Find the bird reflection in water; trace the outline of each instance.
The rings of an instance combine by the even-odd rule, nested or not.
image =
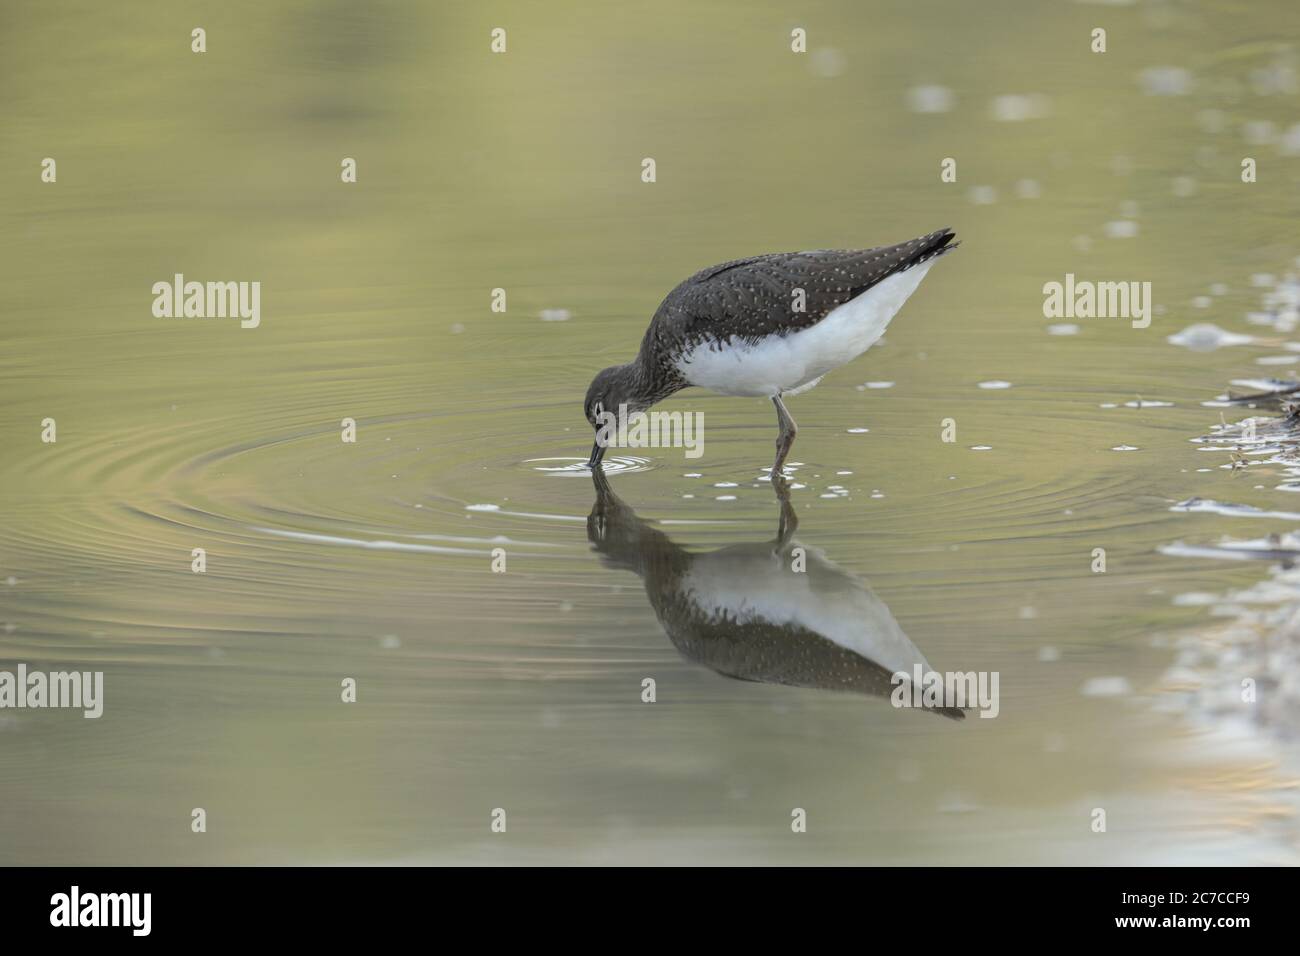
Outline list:
[[[900,627],[885,604],[863,581],[833,563],[819,551],[794,540],[797,521],[786,482],[774,484],[781,508],[777,537],[770,542],[734,544],[701,554],[688,551],[638,515],[613,492],[603,472],[593,471],[596,499],[587,522],[588,536],[606,566],[638,574],[658,620],[679,652],[687,659],[728,677],[749,681],[850,692],[888,698],[895,689],[892,674],[912,674],[917,663],[927,673],[930,665]],[[952,719],[964,719],[961,707],[925,707]]]

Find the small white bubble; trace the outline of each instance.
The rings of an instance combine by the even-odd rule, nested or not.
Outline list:
[[[1165,338],[1169,343],[1181,346],[1194,351],[1209,351],[1224,347],[1249,344],[1255,341],[1253,336],[1229,332],[1211,323],[1197,323]]]
[[[1030,179],[1021,179],[1016,182],[1015,189],[1017,197],[1023,199],[1036,199],[1040,197],[1042,192],[1040,184],[1036,180]]]
[[[955,792],[947,795],[940,800],[937,808],[938,812],[945,814],[965,814],[977,812],[981,807],[964,794]]]
[[[1282,136],[1279,143],[1279,150],[1283,155],[1292,156],[1300,155],[1300,122],[1289,128]]]
[[[1202,130],[1208,133],[1216,134],[1222,132],[1226,127],[1226,115],[1223,111],[1215,109],[1203,109],[1196,114],[1196,122]]]
[[[1174,66],[1157,66],[1145,69],[1139,75],[1139,82],[1145,94],[1151,96],[1180,96],[1188,94],[1193,88],[1192,74],[1185,68]]]
[[[1248,144],[1255,145],[1265,145],[1275,142],[1278,138],[1279,134],[1276,126],[1273,122],[1265,120],[1246,121],[1242,129],[1243,137]]]
[[[833,78],[842,74],[846,66],[846,59],[844,55],[839,49],[831,47],[822,47],[814,51],[809,61],[810,68],[815,74],[824,78]]]
[[[1132,692],[1132,688],[1127,678],[1116,676],[1090,678],[1084,684],[1080,692],[1085,696],[1092,697],[1108,697],[1123,696]]]
[[[923,113],[941,113],[949,111],[953,104],[953,95],[951,90],[944,86],[933,84],[914,86],[907,93],[907,105],[912,112]]]
[[[1000,122],[1018,122],[1043,118],[1051,115],[1051,101],[1045,94],[1008,94],[995,97],[991,104],[991,112],[994,119]]]

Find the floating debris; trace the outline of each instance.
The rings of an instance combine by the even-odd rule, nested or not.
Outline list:
[[[1176,334],[1167,337],[1167,342],[1196,351],[1212,351],[1222,347],[1250,344],[1256,341],[1255,337],[1227,331],[1211,323],[1200,323],[1189,326]]]
[[[1225,538],[1216,544],[1190,544],[1180,541],[1158,547],[1157,551],[1164,555],[1178,557],[1195,557],[1237,560],[1257,560],[1280,561],[1289,566],[1300,556],[1300,537],[1290,533],[1280,534],[1271,534],[1263,538],[1243,540]]]
[[[1235,504],[1197,497],[1194,497],[1171,506],[1170,510],[1175,512],[1206,513],[1235,517],[1263,518],[1300,521],[1300,513],[1262,509],[1252,506]]]

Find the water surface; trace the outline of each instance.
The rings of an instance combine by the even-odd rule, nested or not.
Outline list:
[[[1246,413],[1209,403],[1233,380],[1292,374],[1287,276],[1297,271],[1297,62],[1285,4],[822,4],[808,11],[667,2],[617,10],[589,2],[568,13],[444,4],[229,5],[202,12],[209,52],[188,51],[197,12],[162,4],[10,9],[0,39],[5,98],[0,456],[0,665],[104,670],[107,700],[99,721],[62,711],[0,713],[0,863],[712,862],[1025,863],[1296,862],[1294,756],[1283,740],[1294,711],[1236,723],[1179,695],[1176,667],[1209,658],[1267,565],[1174,550],[1293,528],[1283,464],[1232,468],[1238,445],[1191,442]],[[944,670],[1000,672],[1000,716],[959,720],[893,707],[861,682],[825,688],[823,661],[796,674],[788,640],[769,633],[760,658],[683,644],[660,576],[603,550],[590,520],[599,494],[577,462],[591,445],[580,399],[595,370],[630,357],[659,298],[700,266],[758,252],[892,243],[950,224],[961,238],[870,353],[789,404],[800,427],[790,505],[819,583],[863,604],[865,631]],[[763,478],[777,427],[768,402],[683,392],[665,407],[705,414],[705,455],[658,448],[618,455],[608,480],[627,522],[664,554],[771,594],[756,570],[781,532],[782,502]],[[1152,282],[1157,309],[1149,329],[1118,319],[1046,320],[1041,286],[1064,277]],[[152,317],[150,286],[174,275],[262,282],[262,323]],[[1239,344],[1166,339],[1205,322],[1253,340]],[[1089,30],[1107,24],[1110,51],[1090,53]],[[1266,512],[1175,506],[1195,497]],[[507,26],[508,53],[491,55],[488,33]],[[1241,157],[1258,158],[1259,182],[1240,182]],[[788,51],[795,26],[808,29],[809,54]],[[358,183],[339,182],[341,158],[357,158]],[[58,183],[39,181],[43,156],[58,159]],[[807,810],[808,833],[791,834],[791,809]],[[944,157],[958,159],[957,183],[939,181]],[[207,810],[208,832],[190,832],[192,808]],[[44,418],[57,420],[57,443],[39,441]],[[191,573],[192,549],[206,549],[207,573]],[[507,810],[507,833],[490,832],[494,808]],[[656,158],[657,182],[640,180],[644,157]]]

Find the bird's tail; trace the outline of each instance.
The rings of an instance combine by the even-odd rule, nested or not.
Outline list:
[[[945,227],[914,240],[909,244],[915,246],[915,250],[909,250],[909,254],[901,265],[899,272],[948,253],[961,244],[956,239],[955,231],[949,227]]]

